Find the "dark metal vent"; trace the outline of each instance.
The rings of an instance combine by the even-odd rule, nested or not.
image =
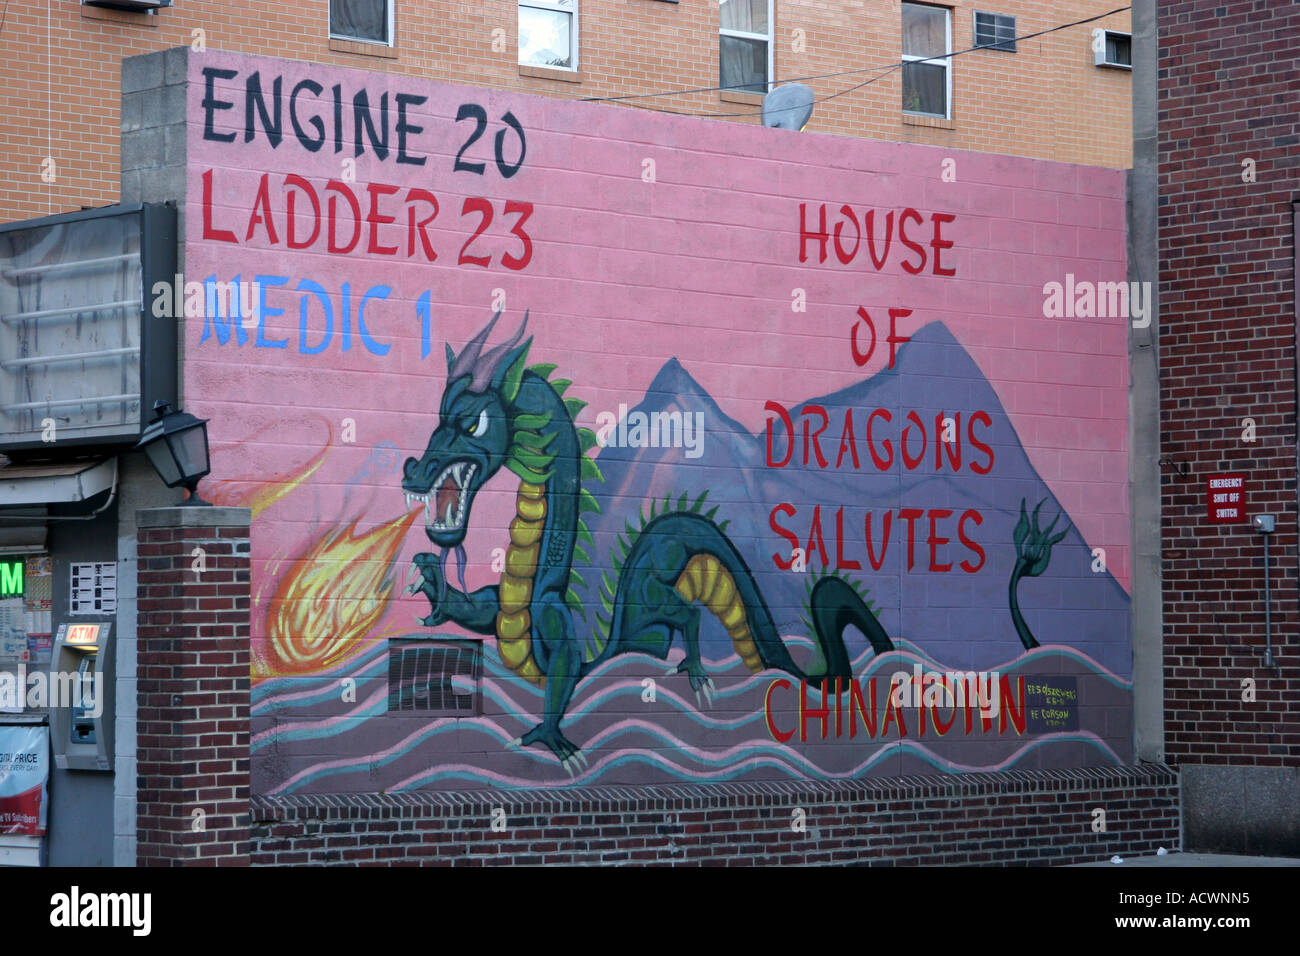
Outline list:
[[[975,46],[1011,52],[1016,52],[1016,17],[1008,15],[977,11],[974,15]]]
[[[426,714],[438,716],[476,716],[481,712],[481,646],[479,642],[446,640],[440,641],[417,639],[389,641],[388,711]]]

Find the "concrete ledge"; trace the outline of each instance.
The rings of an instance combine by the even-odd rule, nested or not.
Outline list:
[[[188,527],[234,527],[251,525],[251,509],[232,507],[175,506],[170,507],[143,509],[136,512],[137,528]]]
[[[582,76],[580,71],[552,68],[521,64],[518,68],[518,72],[521,77],[537,78],[555,80],[563,82],[582,83]]]

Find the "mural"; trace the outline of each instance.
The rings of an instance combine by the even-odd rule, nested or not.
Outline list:
[[[293,793],[861,776],[1108,764],[1131,760],[1131,652],[1127,592],[1127,319],[1100,308],[1048,311],[1044,286],[1098,287],[1124,279],[1124,186],[1121,172],[776,131],[211,52],[190,62],[186,272],[157,302],[184,320],[187,408],[212,419],[213,500],[254,509],[253,775],[259,793]]]
[[[602,574],[601,612],[583,650],[573,620],[586,612],[575,587],[585,583],[573,565],[574,557],[589,559],[581,545],[595,543],[580,513],[602,509],[581,480],[602,478],[599,468],[584,454],[599,441],[591,429],[576,430],[569,415],[586,403],[561,398],[565,387],[548,381],[550,366],[525,367],[531,339],[519,344],[523,325],[509,342],[482,353],[495,319],[457,357],[448,349],[448,385],[441,402],[438,426],[423,457],[405,463],[403,489],[425,505],[426,535],[443,554],[419,553],[414,560],[423,580],[418,586],[434,608],[422,623],[431,628],[450,621],[475,632],[495,635],[501,659],[511,671],[545,690],[545,719],[513,744],[546,746],[567,766],[572,759],[586,766],[586,759],[559,729],[577,682],[618,654],[640,653],[666,659],[675,636],[680,638],[685,656],[669,673],[685,673],[693,690],[710,701],[717,689],[701,659],[699,633],[702,606],[722,624],[749,671],[776,667],[805,681],[850,680],[851,672],[842,632],[850,623],[860,629],[878,652],[895,649],[857,592],[839,577],[821,577],[811,591],[807,610],[814,624],[821,663],[813,673],[805,673],[790,655],[744,559],[710,512],[701,514],[707,489],[687,507],[687,494],[664,498],[661,514],[640,515],[636,529],[629,524],[611,563],[615,578]],[[478,488],[504,466],[521,478],[500,583],[465,594],[463,539]],[[443,568],[448,548],[455,548],[461,590],[449,589]]]

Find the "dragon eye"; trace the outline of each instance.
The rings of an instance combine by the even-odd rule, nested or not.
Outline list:
[[[488,416],[486,408],[481,410],[477,421],[469,430],[469,436],[477,438],[482,437],[486,432],[488,428]]]

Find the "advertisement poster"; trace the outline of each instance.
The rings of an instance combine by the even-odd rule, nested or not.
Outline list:
[[[24,604],[21,598],[0,601],[0,657],[26,659],[28,648]]]
[[[44,726],[0,726],[0,834],[41,836],[45,834],[47,822],[47,785],[49,774],[49,745],[48,728]]]

